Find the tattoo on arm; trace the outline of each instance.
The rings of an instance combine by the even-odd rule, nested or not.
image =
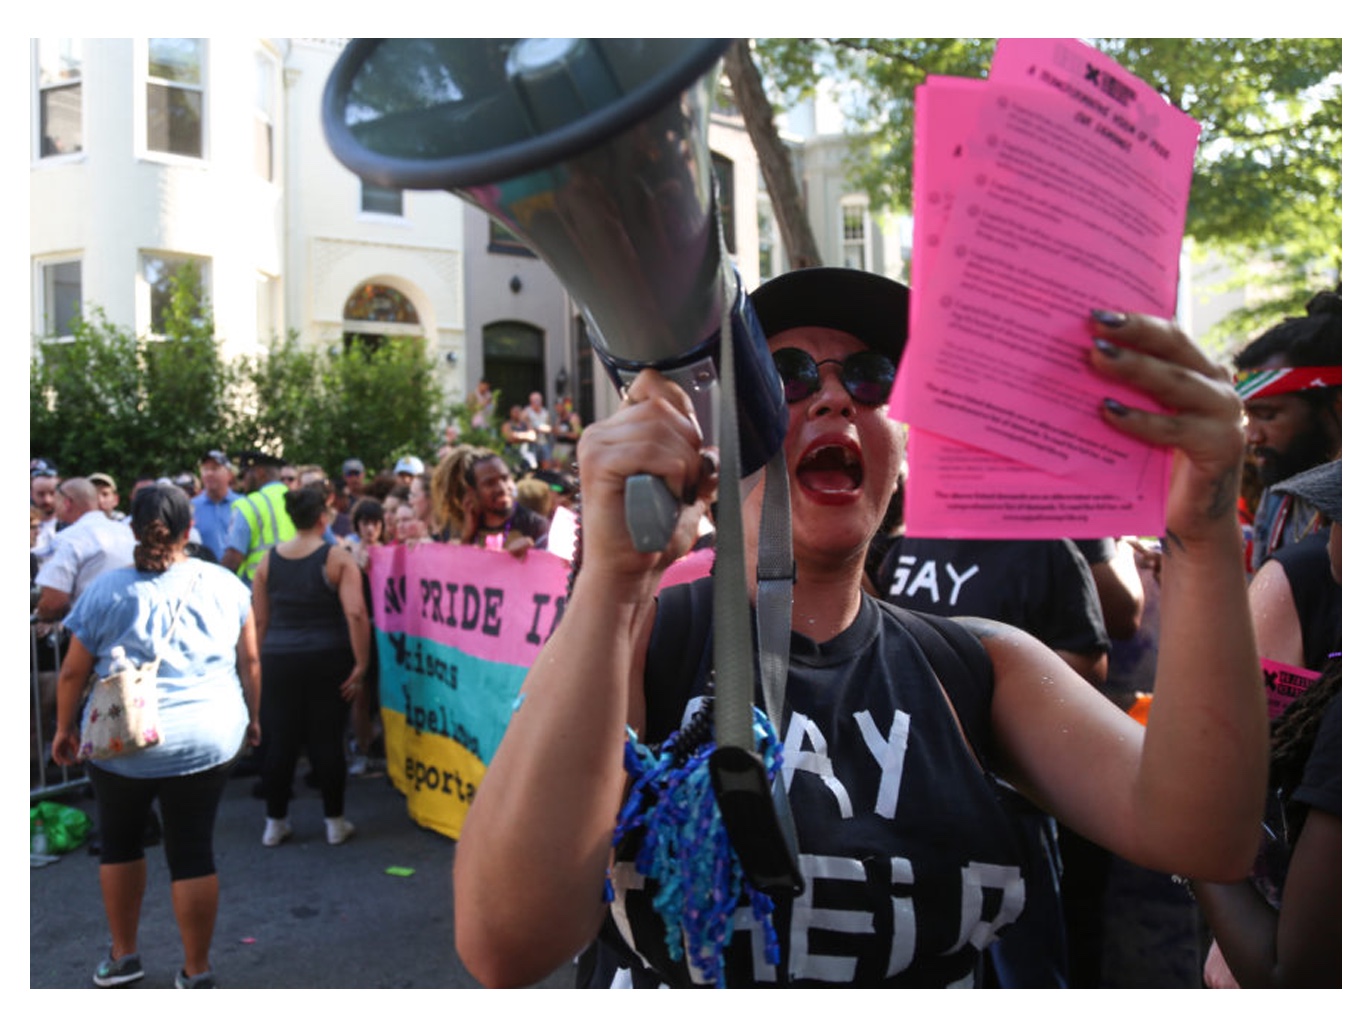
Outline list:
[[[1239,488],[1237,469],[1230,468],[1218,479],[1213,483],[1213,494],[1208,515],[1212,519],[1219,518],[1235,507]]]

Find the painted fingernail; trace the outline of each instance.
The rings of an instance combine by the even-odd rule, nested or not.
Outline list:
[[[1126,315],[1112,311],[1099,309],[1093,309],[1091,313],[1093,320],[1105,327],[1113,329],[1123,326],[1127,319]]]
[[[1110,359],[1118,359],[1121,354],[1121,350],[1116,346],[1107,340],[1099,337],[1094,337],[1093,342],[1097,350]]]
[[[1125,416],[1129,414],[1129,407],[1112,398],[1105,398],[1103,404],[1106,410],[1111,413],[1118,416]]]
[[[702,479],[707,479],[717,474],[719,467],[714,451],[709,450],[701,452],[700,457],[699,468]]]

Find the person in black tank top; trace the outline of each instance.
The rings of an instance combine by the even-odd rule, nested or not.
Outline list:
[[[294,833],[287,813],[300,746],[306,748],[322,796],[325,830],[328,844],[342,844],[355,830],[344,814],[346,766],[344,733],[350,701],[361,691],[370,655],[370,625],[363,596],[361,571],[351,553],[325,541],[324,533],[330,521],[326,507],[327,495],[320,486],[311,485],[287,492],[284,503],[297,530],[295,537],[272,548],[253,576],[253,608],[260,638],[262,674],[262,720],[265,757],[263,768],[267,820],[262,842],[274,848]]]
[[[746,904],[736,911],[723,961],[727,985],[975,985],[981,953],[1027,906],[1014,825],[990,792],[992,773],[1103,846],[1151,868],[1218,878],[1237,878],[1255,855],[1266,759],[1265,709],[1242,570],[1242,540],[1234,506],[1242,452],[1239,402],[1225,374],[1169,322],[1103,311],[1075,324],[1093,335],[1089,367],[1114,384],[1111,397],[1094,408],[1118,431],[1177,448],[1167,506],[1169,531],[1157,700],[1146,730],[1110,704],[1045,646],[1020,630],[987,621],[946,620],[973,648],[944,647],[913,618],[863,595],[865,553],[886,512],[905,453],[905,434],[885,405],[908,330],[909,291],[894,281],[848,269],[818,268],[781,275],[751,295],[785,389],[789,421],[784,446],[796,575],[791,612],[791,662],[782,714],[774,717],[806,891],[774,911],[776,963]],[[667,892],[638,874],[630,840],[611,846],[627,783],[623,765],[625,728],[654,743],[708,696],[710,617],[680,612],[679,592],[658,593],[664,570],[690,547],[717,489],[715,449],[704,447],[689,397],[660,374],[647,369],[630,386],[618,412],[586,429],[580,441],[581,561],[563,617],[526,676],[522,696],[464,822],[454,868],[456,941],[464,965],[486,986],[530,985],[598,942],[588,957],[625,969],[616,983],[706,984],[660,925],[651,898]],[[624,481],[641,472],[660,476],[683,503],[673,537],[663,553],[638,553],[625,526]],[[742,502],[752,601],[762,478]],[[976,652],[986,692],[963,694],[949,674]],[[1165,405],[1162,416],[1133,406],[1142,394]]]

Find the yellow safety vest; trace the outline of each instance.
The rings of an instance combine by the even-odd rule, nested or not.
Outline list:
[[[260,562],[272,546],[292,538],[296,533],[296,529],[285,508],[284,501],[288,488],[277,480],[233,502],[233,509],[242,514],[249,527],[251,536],[247,552],[236,573],[246,582],[250,583]]]

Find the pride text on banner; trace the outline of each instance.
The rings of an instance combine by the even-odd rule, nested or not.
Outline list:
[[[499,550],[431,543],[414,546],[383,547],[372,552],[370,574],[379,665],[379,699],[390,778],[407,796],[409,814],[418,823],[456,839],[475,792],[508,724],[526,672],[563,612],[568,574],[567,562],[551,554],[532,549],[523,561]]]

